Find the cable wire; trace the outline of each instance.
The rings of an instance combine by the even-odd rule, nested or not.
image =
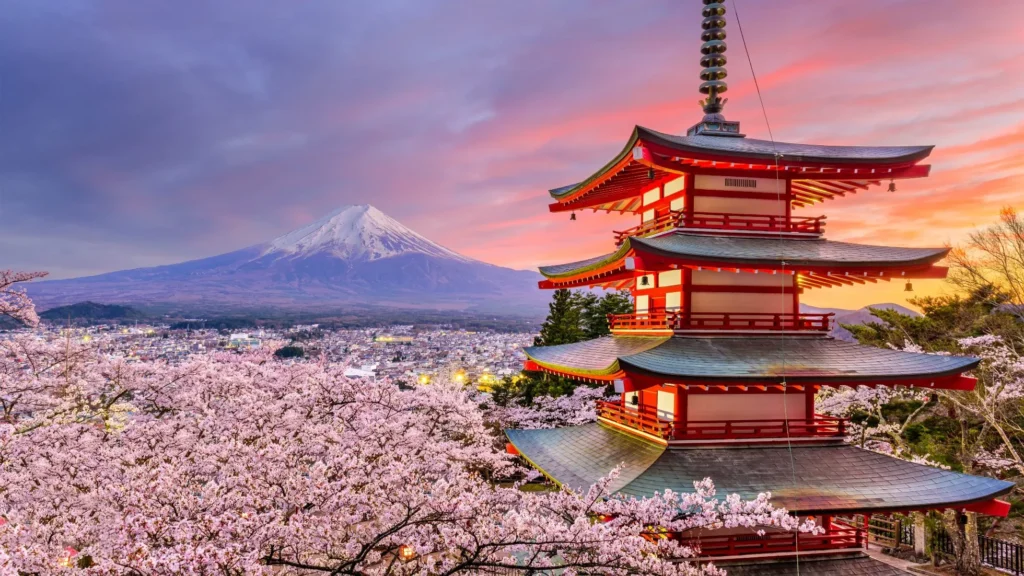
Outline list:
[[[778,200],[790,203],[788,195],[783,199],[781,188],[781,181],[779,173],[779,159],[782,155],[778,151],[768,116],[745,37],[737,4],[737,0],[732,0],[733,9],[741,40],[772,146],[775,166],[776,188],[776,195]],[[797,484],[797,477],[788,414],[788,403],[789,389],[785,378],[786,370],[786,360],[785,331],[780,334],[782,373],[783,377],[782,384],[783,409],[788,453],[790,459],[791,475],[793,486]],[[794,534],[794,539],[796,566],[796,575],[800,576],[799,531]],[[780,254],[781,270],[784,279],[786,273],[785,244],[780,242]],[[781,310],[785,311],[786,291],[786,282],[783,280],[780,292],[780,298]],[[797,290],[796,271],[794,270],[792,276],[793,280],[791,286],[793,290]],[[786,212],[788,214],[787,223],[791,220],[791,205],[787,205]],[[794,309],[793,313],[798,323],[799,315],[799,309]],[[780,241],[784,239],[784,232],[780,229],[778,236]],[[805,418],[813,418],[813,413],[809,415],[805,414]],[[812,386],[810,393],[814,394]]]

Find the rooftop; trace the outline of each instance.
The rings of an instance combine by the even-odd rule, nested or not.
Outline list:
[[[978,476],[972,476],[913,463],[847,445],[778,447],[700,448],[668,449],[597,424],[567,428],[534,430],[507,430],[506,434],[517,450],[542,472],[560,484],[576,489],[586,488],[621,464],[620,474],[610,489],[626,496],[647,497],[665,489],[681,492],[692,492],[694,482],[711,477],[721,498],[734,493],[748,499],[768,490],[772,493],[772,502],[793,512],[806,514],[912,510],[965,505],[991,500],[1012,490],[1014,483]]]
[[[755,238],[703,235],[675,232],[650,238],[631,237],[626,239],[618,250],[609,254],[571,263],[541,267],[540,272],[547,278],[566,278],[606,268],[625,258],[631,253],[671,258],[680,264],[703,265],[708,267],[723,266],[762,267],[768,269],[779,269],[785,266],[788,270],[827,269],[839,271],[846,269],[901,269],[926,267],[938,261],[948,253],[948,248],[908,248],[881,246],[832,241],[818,238]]]
[[[623,371],[696,381],[719,380],[735,383],[772,381],[805,382],[836,385],[882,383],[893,380],[926,379],[956,376],[978,365],[977,358],[925,354],[870,347],[825,337],[665,337],[608,336],[583,342],[547,347],[536,346],[524,348],[528,358],[545,368],[558,372],[595,376],[613,376]]]

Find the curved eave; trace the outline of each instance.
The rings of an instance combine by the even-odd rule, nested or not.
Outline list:
[[[710,477],[720,495],[738,494],[742,498],[752,498],[763,492],[772,492],[772,503],[799,514],[831,514],[872,511],[889,512],[969,507],[1008,494],[1015,486],[1010,482],[934,468],[845,445],[809,447],[740,447],[673,450],[597,424],[538,430],[505,430],[506,434],[519,453],[559,484],[575,490],[585,490],[618,466],[620,473],[609,489],[626,496],[647,497],[668,489],[681,493],[692,493],[694,482]]]
[[[934,145],[920,146],[879,147],[865,146],[830,146],[767,141],[747,138],[725,138],[718,136],[676,136],[637,126],[634,131],[638,139],[692,157],[706,156],[706,159],[727,162],[738,161],[775,162],[775,150],[782,154],[783,163],[796,166],[846,165],[888,167],[904,166],[916,163],[929,156]],[[715,143],[723,146],[713,147],[694,145],[694,142]]]
[[[730,255],[726,250],[714,255],[686,249],[674,249],[668,244],[674,240],[673,236],[682,236],[704,240],[716,237],[678,234],[651,238],[634,237],[627,240],[630,249],[639,255],[648,254],[676,261],[681,264],[729,265],[741,267],[763,267],[770,268],[782,266],[785,261],[785,268],[804,270],[835,270],[852,269],[863,270],[914,269],[928,267],[943,259],[949,252],[950,248],[897,248],[837,242],[825,240],[784,240],[737,238],[727,238],[723,240],[740,245],[758,243],[766,245],[773,242],[780,242],[775,254],[770,257],[747,257]],[[894,257],[861,260],[856,258],[802,258],[793,251],[787,251],[783,241],[796,248],[802,245],[793,243],[827,242],[833,246],[845,246],[894,252]],[[906,257],[895,257],[896,250],[904,251]]]
[[[715,136],[675,136],[636,125],[622,150],[600,169],[581,182],[548,190],[555,202],[548,207],[553,211],[601,207],[608,209],[610,198],[585,200],[597,188],[621,178],[620,173],[633,182],[625,184],[628,195],[621,191],[615,194],[613,204],[675,178],[684,171],[692,171],[696,166],[671,162],[663,165],[652,161],[637,162],[632,155],[633,148],[640,144],[651,149],[662,158],[669,159],[682,157],[701,165],[718,163],[736,166],[755,164],[763,168],[783,168],[787,178],[815,180],[814,171],[820,171],[819,177],[827,177],[824,172],[846,170],[859,186],[885,178],[921,177],[928,174],[927,167],[911,168],[931,153],[933,146],[880,147],[807,145],[742,138],[726,138]],[[637,169],[646,174],[648,168],[655,169],[655,180],[636,179]],[[615,209],[632,210],[635,206],[625,202]],[[783,166],[776,166],[776,151],[781,154]],[[846,169],[860,171],[859,175]],[[903,168],[911,171],[902,174]]]
[[[539,346],[527,347],[523,349],[527,358],[546,370],[570,376],[606,378],[621,373],[619,358],[654,348],[665,342],[667,337],[606,337],[575,343],[552,346]]]
[[[622,373],[633,378],[637,387],[645,387],[648,383],[715,384],[738,386],[782,383],[825,385],[901,385],[940,389],[973,389],[974,380],[960,375],[977,367],[981,360],[973,357],[933,355],[877,348],[821,337],[748,337],[737,336],[717,337],[611,336],[570,344],[524,348],[528,359],[546,370],[569,376],[584,378],[607,379]]]
[[[695,267],[778,270],[819,272],[842,271],[861,272],[894,270],[917,271],[931,267],[948,254],[949,248],[895,248],[816,240],[787,240],[714,237],[680,234],[651,238],[629,237],[615,252],[589,259],[565,264],[540,267],[539,271],[550,282],[541,282],[541,288],[550,288],[591,284],[606,275],[625,270],[627,257],[636,255],[642,259],[643,270],[654,271],[676,267]],[[859,258],[855,256],[826,258],[800,257],[797,252],[798,248],[815,246],[809,242],[828,242],[829,246],[847,250],[852,254],[865,250],[880,253],[892,253],[892,257]],[[763,258],[738,255],[751,252],[751,246],[762,248]],[[719,242],[718,252],[712,253],[703,244]],[[697,245],[687,247],[686,240]]]

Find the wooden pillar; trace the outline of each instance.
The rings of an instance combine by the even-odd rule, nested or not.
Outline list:
[[[684,433],[687,419],[687,412],[688,406],[687,399],[687,392],[683,384],[676,384],[675,389],[674,424],[674,433],[673,437],[677,439],[682,437]]]
[[[927,529],[925,522],[925,517],[923,513],[915,512],[912,516],[914,524],[913,528],[914,532],[914,551],[917,556],[925,556],[928,536]]]
[[[812,422],[814,418],[815,402],[815,387],[812,385],[807,385],[805,392],[805,418],[808,423]]]

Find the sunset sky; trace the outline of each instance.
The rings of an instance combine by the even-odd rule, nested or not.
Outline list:
[[[611,229],[632,225],[632,218],[586,213],[570,223],[566,214],[549,214],[547,189],[584,179],[619,151],[635,124],[679,134],[698,119],[700,0],[665,0],[261,1],[15,0],[0,13],[0,70],[3,116],[0,132],[0,268],[50,271],[55,279],[175,262],[223,253],[273,238],[345,204],[370,203],[431,239],[479,260],[522,269],[598,255],[613,249]],[[1004,205],[1024,207],[1024,3],[1020,0],[735,0],[728,0],[729,100],[725,112],[749,137],[768,138],[736,23],[737,4],[775,139],[794,142],[871,145],[936,144],[931,178],[901,182],[895,195],[880,188],[800,211],[804,215],[827,214],[829,239],[924,247],[960,242],[968,230],[993,222]],[[906,302],[902,284],[810,291],[804,302],[849,308],[875,302]],[[942,282],[918,281],[913,296],[940,291]]]

